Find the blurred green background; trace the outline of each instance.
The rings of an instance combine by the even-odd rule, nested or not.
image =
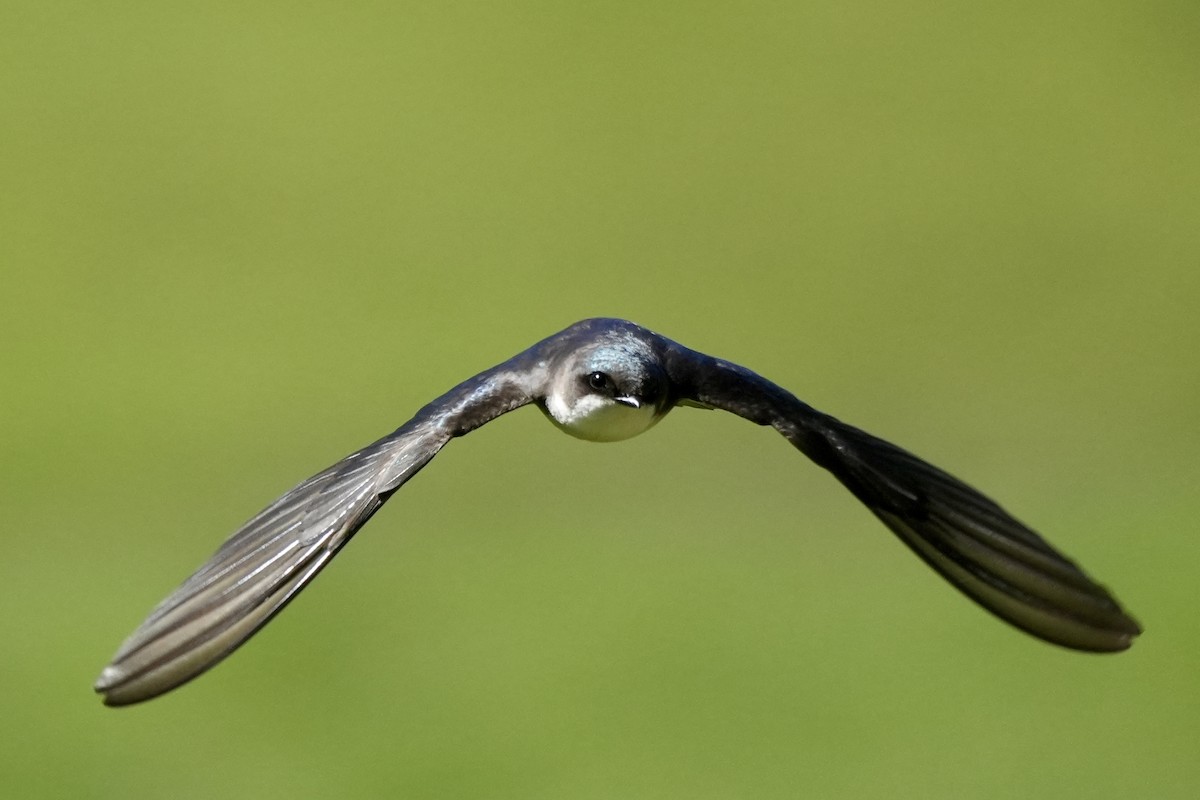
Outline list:
[[[1194,3],[514,3],[13,3],[0,10],[0,263],[4,268],[0,408],[6,556],[0,563],[5,797],[822,798],[1194,798],[1200,790],[1200,631],[1196,521],[1200,218],[1200,13]],[[1132,651],[1112,658],[1072,653],[1025,638],[958,597],[828,477],[773,434],[726,415],[681,410],[648,435],[617,446],[578,443],[524,409],[454,444],[399,494],[292,608],[231,660],[182,690],[134,709],[104,709],[89,685],[123,637],[242,521],[294,483],[398,425],[434,395],[580,318],[627,316],[690,346],[746,364],[823,409],[914,450],[986,490],[1112,586],[1147,629]]]

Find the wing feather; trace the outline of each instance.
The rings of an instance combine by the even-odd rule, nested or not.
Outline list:
[[[97,682],[96,690],[104,693],[106,705],[123,705],[143,701],[192,679],[222,660],[263,626],[309,583],[384,502],[385,497],[427,463],[450,437],[418,425],[415,430],[402,430],[349,456],[295,487],[242,526],[201,568],[164,600],[123,644]],[[400,471],[393,469],[398,462],[404,465]]]
[[[296,486],[249,520],[198,570],[156,607],[119,649],[94,686],[108,705],[127,705],[152,698],[193,679],[225,658],[270,620],[317,575],[395,491],[425,466],[451,438],[461,436],[497,417],[537,399],[536,387],[544,383],[545,352],[559,345],[562,340],[552,337],[506,361],[469,379],[419,410],[415,416],[393,433],[353,453]]]
[[[1140,630],[1107,590],[1033,531],[977,490],[906,451],[858,429],[821,415],[809,419],[806,432],[798,435],[795,427],[783,426],[786,437],[828,469],[918,555],[957,588],[997,616],[1038,637],[1070,648],[1093,651],[1126,650]],[[826,444],[813,448],[814,436]]]
[[[771,425],[813,461],[826,468],[922,559],[967,596],[1002,619],[1035,636],[1066,647],[1090,651],[1119,651],[1128,648],[1142,629],[1106,589],[1032,530],[976,489],[901,448],[811,408],[785,390],[745,368],[700,354],[668,341],[667,362],[682,399],[731,412],[762,425]]]

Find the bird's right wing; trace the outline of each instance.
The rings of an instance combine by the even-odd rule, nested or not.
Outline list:
[[[541,351],[533,348],[468,380],[420,410],[414,418],[393,433],[352,454],[290,490],[240,528],[198,571],[164,600],[121,646],[94,686],[108,705],[125,705],[149,699],[194,678],[226,657],[277,614],[303,589],[397,489],[427,464],[452,437],[462,436],[502,414],[534,401]]]
[[[401,430],[352,454],[289,491],[238,529],[198,571],[164,600],[122,645],[95,685],[108,705],[124,705],[149,699],[194,678],[223,659],[276,615],[336,554],[394,491],[433,458],[450,436],[431,427],[420,425]]]

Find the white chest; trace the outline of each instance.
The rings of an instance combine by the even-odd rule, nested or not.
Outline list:
[[[564,432],[581,439],[600,442],[620,441],[640,434],[655,424],[659,418],[653,405],[647,404],[635,408],[602,396],[590,395],[579,399],[573,407],[569,407],[556,394],[547,398],[546,409],[549,418]]]

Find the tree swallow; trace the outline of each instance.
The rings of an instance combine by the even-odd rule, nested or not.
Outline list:
[[[221,661],[264,625],[304,588],[395,491],[416,474],[451,440],[519,407],[535,403],[562,431],[589,441],[618,441],[639,435],[679,405],[726,410],[757,424],[771,426],[809,458],[826,469],[922,559],[960,591],[1003,620],[1043,640],[1082,651],[1109,652],[1127,649],[1141,628],[1107,591],[1035,533],[977,490],[902,449],[810,407],[785,390],[742,366],[699,353],[626,320],[597,318],[579,322],[466,381],[428,404],[395,432],[351,454],[289,491],[247,522],[200,569],[164,600],[122,645],[94,685],[109,706],[145,701],[187,682]]]

